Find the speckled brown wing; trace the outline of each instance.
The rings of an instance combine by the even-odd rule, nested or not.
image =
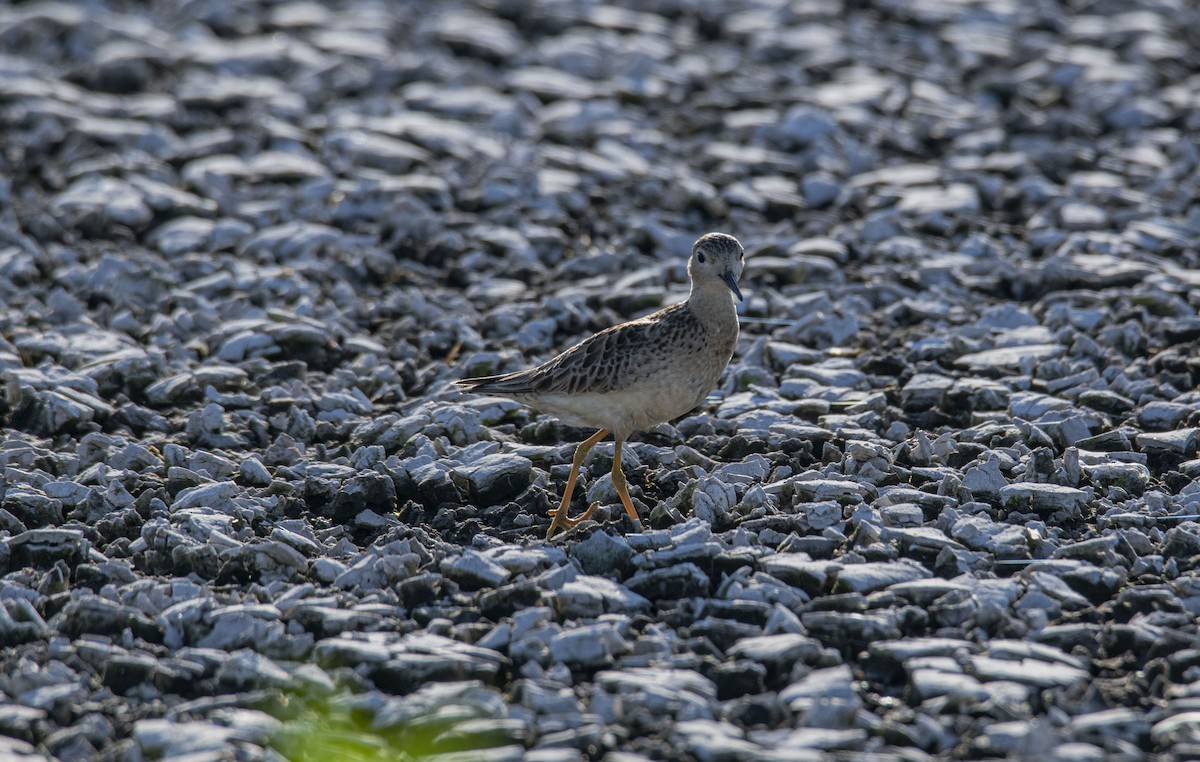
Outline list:
[[[686,303],[681,303],[639,319],[604,330],[575,345],[538,367],[506,375],[464,380],[460,384],[475,392],[506,394],[576,394],[585,392],[604,393],[631,387],[658,370],[663,363],[663,347],[682,339],[693,338],[698,349],[702,344],[703,328],[688,309]]]
[[[663,363],[663,349],[682,334],[690,323],[694,332],[701,332],[701,327],[684,304],[679,304],[639,320],[619,325],[601,332],[562,353],[536,370],[535,377],[538,392],[576,394],[586,392],[603,393],[630,388],[657,371]]]

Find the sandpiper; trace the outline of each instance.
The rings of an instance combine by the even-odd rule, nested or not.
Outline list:
[[[732,296],[743,299],[737,283],[743,268],[744,249],[734,236],[713,232],[696,240],[687,266],[692,286],[687,300],[634,320],[608,328],[578,343],[539,366],[509,374],[463,379],[455,382],[462,390],[504,396],[555,416],[570,425],[599,429],[576,447],[564,493],[547,534],[547,540],[560,528],[568,529],[589,518],[597,505],[593,504],[576,520],[568,516],[570,501],[583,461],[592,447],[611,432],[615,442],[611,475],[614,487],[636,530],[641,531],[641,522],[630,497],[621,465],[621,446],[632,433],[675,418],[697,406],[712,389],[731,358],[740,328]]]

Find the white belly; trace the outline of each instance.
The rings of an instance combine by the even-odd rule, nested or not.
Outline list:
[[[635,387],[624,389],[618,392],[541,395],[535,400],[519,400],[534,408],[560,418],[565,423],[575,426],[607,429],[623,437],[637,431],[680,417],[700,404],[716,382],[709,373],[708,377],[698,376],[648,379]]]

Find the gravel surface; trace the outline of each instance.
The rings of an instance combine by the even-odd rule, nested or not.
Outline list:
[[[1200,8],[1178,0],[905,0],[597,3],[586,0],[85,2],[0,6],[0,758],[47,755],[59,760],[422,759],[543,762],[669,760],[1182,759],[1200,756],[1200,252]],[[588,334],[682,297],[689,245],[707,230],[731,232],[748,247],[742,339],[721,384],[701,408],[630,443],[624,468],[648,531],[631,534],[608,477],[612,444],[597,447],[576,502],[601,501],[598,517],[551,543],[542,540],[581,433],[508,401],[457,394],[452,379],[527,367]]]

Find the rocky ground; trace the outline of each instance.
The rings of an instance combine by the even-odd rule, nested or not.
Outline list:
[[[1200,147],[1200,9],[1179,0],[889,0],[712,2],[663,0],[608,6],[586,0],[156,2],[85,1],[0,6],[0,757],[45,754],[60,760],[224,759],[666,760],[1181,759],[1200,756],[1200,392]],[[632,534],[607,477],[612,445],[598,446],[575,506],[601,501],[600,519],[549,543],[542,539],[581,432],[510,402],[455,393],[453,378],[527,367],[588,334],[681,297],[690,242],[709,229],[736,234],[748,248],[743,334],[731,366],[704,407],[633,442],[624,466],[649,531]]]

